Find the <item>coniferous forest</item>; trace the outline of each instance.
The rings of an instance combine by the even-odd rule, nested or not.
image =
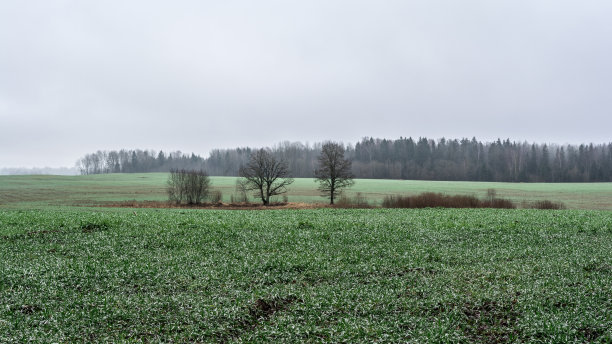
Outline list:
[[[520,142],[499,139],[492,142],[482,142],[475,139],[453,139],[401,138],[393,140],[387,139],[364,138],[355,144],[346,144],[346,157],[352,160],[352,168],[355,178],[467,181],[531,182],[612,182],[612,143],[604,144],[561,145]],[[237,176],[239,168],[248,161],[250,154],[258,148],[244,147],[229,149],[214,149],[207,158],[191,153],[142,150],[99,151],[86,155],[76,163],[81,174],[164,172],[174,168],[191,169],[203,169],[213,176]],[[313,177],[322,143],[306,144],[291,142],[284,142],[270,148],[273,154],[288,161],[293,177]]]

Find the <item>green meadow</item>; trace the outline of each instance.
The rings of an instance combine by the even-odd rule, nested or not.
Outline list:
[[[612,332],[612,212],[470,209],[327,209],[260,211],[121,209],[98,211],[74,208],[61,210],[0,210],[0,343],[232,342],[307,342],[523,343],[611,343]]]
[[[50,176],[0,176],[0,343],[146,343],[173,342],[266,343],[270,342],[355,343],[612,343],[612,184],[525,184],[373,180],[358,180],[348,196],[360,193],[374,205],[390,194],[412,195],[427,191],[485,197],[487,189],[496,188],[499,197],[511,198],[517,202],[546,199],[565,202],[569,210],[499,209],[331,209],[273,210],[145,209],[96,207],[106,203],[127,200],[165,200],[166,174],[122,174],[68,177]],[[323,202],[312,179],[298,179],[291,187],[289,202]],[[212,182],[228,202],[234,190],[235,178],[213,177]]]
[[[18,208],[60,206],[84,206],[100,204],[107,202],[131,200],[151,200],[162,201],[166,199],[165,189],[167,177],[166,173],[147,173],[145,174],[116,174],[77,176],[0,176],[0,208]],[[498,197],[508,198],[519,204],[524,201],[550,200],[563,202],[569,209],[589,209],[612,210],[612,183],[510,183],[464,182],[358,179],[353,187],[345,193],[348,197],[354,197],[356,193],[360,193],[373,205],[380,204],[385,195],[413,195],[429,191],[453,195],[458,194],[485,197],[488,189],[496,189]],[[308,203],[325,202],[317,190],[317,185],[311,178],[298,179],[291,185],[288,196],[290,202],[304,202]],[[229,202],[235,192],[235,177],[211,177],[213,188],[222,191],[224,202]]]

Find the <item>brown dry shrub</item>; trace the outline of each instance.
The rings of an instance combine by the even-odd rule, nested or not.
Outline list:
[[[210,192],[209,198],[211,203],[216,204],[221,203],[222,201],[222,192],[219,190],[212,190],[214,191]]]
[[[533,203],[532,207],[533,209],[552,210],[559,210],[566,209],[565,204],[561,202],[555,202],[548,200],[543,200],[541,201],[537,201]]]
[[[383,199],[382,208],[424,208],[433,207],[456,208],[505,208],[512,209],[516,207],[512,201],[504,199],[496,199],[481,201],[476,196],[458,195],[445,195],[441,193],[426,192],[415,196],[387,196]]]
[[[503,199],[498,198],[491,200],[487,200],[482,202],[483,208],[489,208],[508,209],[515,209],[516,205],[511,201],[507,199]]]
[[[358,192],[354,197],[350,197],[344,194],[342,194],[340,198],[333,206],[336,208],[373,208],[373,206],[368,202],[366,198],[362,193]]]

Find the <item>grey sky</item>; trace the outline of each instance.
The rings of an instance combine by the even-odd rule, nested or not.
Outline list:
[[[364,136],[395,138],[401,136],[493,139],[497,137],[540,142],[572,143],[612,141],[610,130],[612,126],[612,2],[608,0],[578,1],[541,0],[303,1],[113,1],[7,0],[0,2],[0,166],[72,166],[81,155],[100,149],[137,148],[175,150],[205,154],[212,148],[271,145],[284,140],[310,142],[330,139],[354,142]]]

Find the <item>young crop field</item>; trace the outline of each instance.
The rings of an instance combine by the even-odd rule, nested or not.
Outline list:
[[[147,201],[167,201],[166,188],[168,173],[147,173],[145,174],[118,174],[75,176],[0,176],[0,208],[40,208],[74,206],[88,206],[128,200]],[[523,201],[529,202],[547,200],[564,203],[569,209],[589,209],[612,210],[612,183],[508,183],[464,182],[358,179],[353,187],[346,192],[347,196],[354,197],[359,192],[371,205],[379,205],[386,195],[414,195],[424,192],[433,192],[454,195],[473,195],[480,198],[485,197],[488,189],[496,189],[498,197],[507,198],[520,205]],[[320,196],[313,178],[296,179],[289,189],[288,198],[290,202],[325,203],[326,199]],[[224,202],[229,202],[232,195],[236,194],[234,177],[211,177],[212,187],[222,192]],[[277,201],[283,200],[280,196]],[[251,198],[252,203],[257,201]]]
[[[612,212],[578,210],[548,211],[529,210],[383,209],[354,210],[338,209],[250,211],[151,209],[68,208],[28,210],[0,210],[0,343],[47,342],[467,342],[490,343],[515,342],[554,343],[577,342],[611,343],[612,333]]]

